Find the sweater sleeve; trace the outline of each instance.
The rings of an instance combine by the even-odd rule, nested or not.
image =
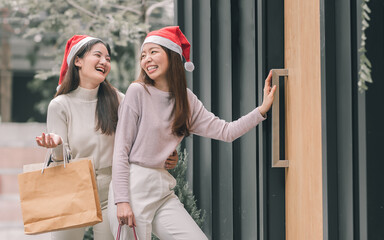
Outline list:
[[[63,143],[67,143],[68,139],[68,118],[67,113],[64,106],[55,98],[50,103],[48,107],[47,116],[47,129],[48,133],[54,133],[58,135],[62,138]],[[52,156],[54,160],[63,160],[63,146],[62,144],[52,149]],[[57,97],[58,98],[61,96]]]
[[[227,122],[219,118],[205,108],[200,100],[188,89],[188,93],[190,106],[191,110],[191,132],[197,135],[227,142],[231,142],[243,135],[259,124],[261,122],[266,119],[261,114],[258,108],[256,108],[251,112],[235,121],[231,122]]]
[[[128,191],[129,187],[129,173],[130,167],[129,158],[130,152],[136,137],[139,125],[139,113],[138,109],[139,99],[137,92],[135,88],[137,84],[131,84],[127,91],[125,96],[119,107],[118,118],[118,122],[115,135],[115,141],[113,158],[112,169],[112,178],[115,204],[121,202],[130,202],[130,196]]]

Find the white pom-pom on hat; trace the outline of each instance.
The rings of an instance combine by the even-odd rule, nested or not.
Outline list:
[[[186,62],[184,66],[187,71],[192,72],[194,69],[194,64],[190,60],[190,44],[187,39],[178,26],[171,26],[165,27],[148,33],[141,47],[142,51],[144,44],[149,43],[155,43],[167,48],[177,53],[181,56],[185,58]]]
[[[186,62],[184,65],[185,69],[190,72],[192,72],[193,71],[195,67],[193,63],[191,62]]]

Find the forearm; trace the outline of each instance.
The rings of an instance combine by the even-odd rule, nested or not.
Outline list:
[[[115,141],[113,158],[112,169],[112,173],[113,185],[114,191],[115,203],[122,202],[129,202],[130,200],[129,192],[127,190],[129,187],[129,178],[130,168],[129,157],[136,135],[138,127],[137,125],[138,119],[138,115],[128,107],[123,105],[119,111],[119,119],[115,135]]]
[[[57,142],[58,145],[56,147],[52,148],[52,156],[53,160],[59,160],[57,161],[63,160],[63,144],[68,142],[67,138],[68,124],[66,118],[66,112],[65,112],[63,107],[58,103],[54,101],[51,101],[48,108],[47,117],[47,133],[52,134],[52,133],[56,135],[58,139]]]
[[[193,133],[201,136],[227,142],[231,142],[240,137],[249,131],[256,126],[265,119],[260,113],[257,108],[251,112],[235,121],[231,122],[227,122],[215,116],[211,113],[207,111],[200,114],[200,120],[196,120],[192,129]]]

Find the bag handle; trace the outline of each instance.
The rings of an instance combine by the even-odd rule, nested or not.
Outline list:
[[[67,143],[63,143],[65,144],[62,144],[63,148],[63,154],[64,168],[66,167],[66,163],[69,163],[69,159],[70,161],[72,158],[71,152]],[[41,173],[43,174],[45,169],[48,168],[49,165],[52,160],[51,161],[52,152],[52,148],[49,148],[49,149],[46,154],[45,160],[43,165]]]
[[[121,226],[123,225],[119,224],[117,233],[116,240],[120,240]],[[133,231],[135,239],[136,240],[137,240],[137,236],[135,231],[135,227],[133,225],[132,229],[133,227]]]

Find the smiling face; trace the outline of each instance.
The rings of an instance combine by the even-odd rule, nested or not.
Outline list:
[[[80,80],[79,86],[85,88],[92,89],[96,88],[99,84],[105,80],[111,69],[110,56],[107,49],[105,45],[101,43],[96,43],[90,50],[90,51],[85,54],[82,58],[76,57],[75,64],[78,68]]]
[[[167,86],[166,76],[168,71],[169,66],[169,62],[167,54],[161,46],[157,44],[151,43],[146,43],[143,47],[140,64],[142,68],[148,76],[150,78],[155,82],[155,86]]]

